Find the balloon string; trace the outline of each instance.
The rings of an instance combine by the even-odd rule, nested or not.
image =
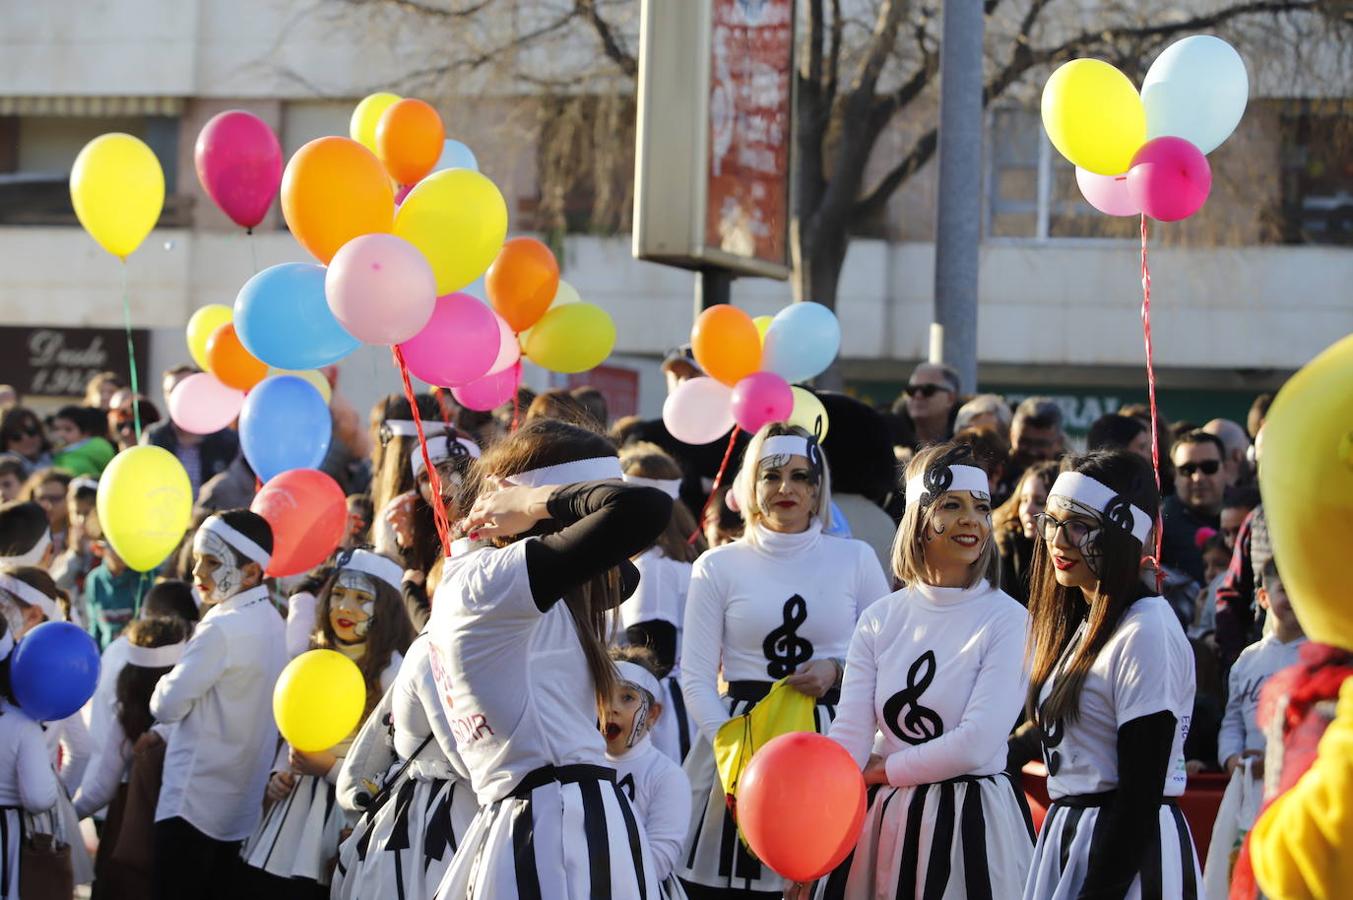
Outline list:
[[[137,443],[141,441],[142,428],[139,412],[139,381],[132,335],[127,266],[124,258],[121,269],[122,302],[124,317],[124,329],[126,338],[129,366],[129,377],[132,394],[132,404],[134,431]]]
[[[449,427],[454,427],[452,419],[452,400],[449,396],[449,392],[445,388],[438,386],[433,386],[431,389],[432,396],[436,399],[443,423]]]
[[[421,416],[411,382],[408,367],[401,349],[398,345],[392,345],[393,358],[401,376],[405,396],[410,405],[419,443],[420,450],[435,502],[431,504],[434,517],[434,522],[445,557],[449,558],[451,554],[450,526],[443,501],[440,475],[430,459]]]
[[[259,270],[257,255],[257,249],[253,229],[250,228],[246,230],[246,241],[249,247],[252,265],[254,274],[258,274]]]
[[[715,501],[727,469],[740,430],[740,426],[734,425],[729,437],[729,441],[706,502],[702,508],[699,520],[696,524],[696,528],[689,537],[687,541],[688,545],[694,545],[700,534],[711,504]]]
[[[1150,318],[1151,296],[1151,279],[1148,261],[1148,217],[1143,213],[1140,219],[1141,251],[1141,277],[1143,296],[1141,311],[1144,338],[1149,408],[1151,419],[1151,448],[1153,473],[1159,497],[1161,487],[1156,382],[1153,361],[1153,345]],[[1154,531],[1154,556],[1149,559],[1155,566],[1157,590],[1161,589],[1164,575],[1161,566],[1163,531],[1163,521],[1158,507]]]

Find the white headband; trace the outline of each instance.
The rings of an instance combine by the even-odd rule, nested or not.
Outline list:
[[[7,629],[4,634],[0,636],[0,662],[9,657],[14,647],[15,643],[12,635]]]
[[[340,563],[339,569],[360,572],[373,577],[391,586],[398,592],[402,589],[403,570],[398,564],[384,556],[367,550],[356,549],[348,561]]]
[[[383,422],[381,428],[388,431],[391,436],[404,437],[418,437],[417,423],[411,420],[402,420],[392,419]],[[445,432],[447,426],[442,422],[434,420],[428,420],[422,422],[424,437],[434,434],[439,434]]]
[[[674,500],[678,498],[682,479],[656,479],[626,474],[622,476],[625,483],[655,488],[661,490]]]
[[[625,660],[615,662],[616,671],[622,681],[636,686],[648,692],[655,702],[661,702],[663,695],[657,678],[649,671],[643,667]]]
[[[97,490],[98,484],[98,480],[87,476],[80,476],[73,479],[70,483],[69,488],[72,492],[84,489],[91,490]]]
[[[508,476],[506,480],[516,485],[532,487],[557,486],[584,482],[623,479],[618,456],[605,456],[580,460],[534,469]]]
[[[203,523],[201,530],[214,534],[234,549],[266,570],[271,562],[271,555],[256,543],[235,529],[218,516],[212,516]]]
[[[426,441],[428,456],[434,464],[452,456],[449,442],[452,437],[448,434],[441,434],[428,437]],[[415,446],[411,452],[410,460],[413,476],[415,480],[425,469],[425,465],[421,447]],[[458,437],[454,440],[461,446],[472,459],[480,458],[481,452],[477,444],[468,438]]]
[[[44,529],[43,535],[35,545],[27,552],[18,556],[0,557],[0,567],[11,567],[38,566],[51,543],[50,529]]]
[[[1054,497],[1071,500],[1081,505],[1094,510],[1106,521],[1113,522],[1132,534],[1138,541],[1144,544],[1153,526],[1153,521],[1147,513],[1099,481],[1083,474],[1074,472],[1061,472],[1049,493],[1049,504]]]
[[[950,483],[943,488],[943,492],[964,491],[990,497],[990,481],[985,471],[978,467],[960,464],[947,466],[952,477]],[[927,474],[923,472],[907,481],[905,489],[906,506],[912,506],[921,502],[922,496],[928,493],[925,479]]]
[[[0,573],[0,588],[14,595],[26,605],[35,606],[41,609],[48,620],[55,621],[65,621],[56,601],[41,591],[12,575],[5,573]]]
[[[786,456],[801,456],[812,460],[807,439],[797,435],[776,435],[767,438],[763,441],[759,455],[758,461],[771,457]]]
[[[162,668],[175,666],[180,661],[187,643],[181,641],[176,643],[152,648],[144,647],[129,642],[127,652],[127,664],[145,668]]]

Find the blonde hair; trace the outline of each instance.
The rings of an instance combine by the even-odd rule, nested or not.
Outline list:
[[[760,458],[762,448],[767,438],[784,435],[792,435],[816,441],[806,429],[783,422],[765,424],[751,439],[744,452],[740,469],[731,489],[744,523],[743,539],[754,546],[759,545],[759,539],[753,526],[764,518],[756,497],[756,484],[763,463],[774,463],[773,467],[784,466],[784,458],[771,457],[766,460]],[[832,528],[830,474],[825,454],[819,445],[818,451],[822,458],[820,480],[817,486],[817,501],[811,514],[820,522],[824,531]]]
[[[908,502],[892,546],[891,559],[893,575],[903,584],[925,583],[925,546],[923,538],[935,504],[924,506],[918,503]],[[994,529],[990,528],[980,556],[971,566],[970,578],[966,587],[974,587],[985,579],[994,588],[999,587],[999,557],[997,552]],[[941,458],[964,446],[949,442],[928,447],[916,453],[908,465],[906,472],[907,480],[923,474],[927,468]]]
[[[708,547],[703,535],[699,533],[694,517],[683,501],[677,498],[667,527],[655,542],[664,557],[681,562],[693,563]],[[622,470],[626,475],[656,479],[681,480],[682,472],[677,462],[658,445],[647,442],[635,442],[620,449],[620,459]],[[696,533],[694,543],[689,538]]]

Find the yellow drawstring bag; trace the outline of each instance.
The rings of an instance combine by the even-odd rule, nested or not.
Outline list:
[[[774,738],[786,733],[815,731],[815,699],[789,686],[782,679],[774,684],[768,694],[747,712],[731,719],[720,727],[712,743],[717,771],[724,790],[726,802],[736,821],[736,793],[739,779],[756,751]]]

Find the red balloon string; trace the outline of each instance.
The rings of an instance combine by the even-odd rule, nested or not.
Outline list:
[[[513,390],[513,415],[510,429],[510,433],[514,433],[518,430],[520,422],[520,388],[521,366],[520,361],[516,364],[516,383]]]
[[[397,345],[392,345],[393,358],[401,376],[405,396],[409,403],[416,429],[420,450],[428,476],[432,495],[437,501],[431,504],[433,512],[435,525],[445,557],[449,558],[451,554],[450,525],[443,502],[440,476],[429,456],[421,415],[412,386],[409,371],[401,348]]]
[[[740,427],[735,425],[731,431],[727,447],[706,502],[702,508],[700,517],[696,524],[696,528],[688,538],[688,544],[693,545],[699,537],[710,506],[715,500],[727,470]]]
[[[1141,314],[1143,325],[1149,408],[1151,419],[1151,448],[1153,472],[1158,495],[1161,491],[1158,424],[1159,423],[1156,394],[1156,383],[1153,361],[1153,348],[1150,318],[1151,294],[1151,279],[1148,261],[1148,217],[1143,213],[1140,220],[1141,250],[1141,276],[1143,295]],[[1161,589],[1164,577],[1161,565],[1163,534],[1163,519],[1158,508],[1154,531],[1154,556],[1149,558],[1155,567],[1157,590]]]
[[[442,420],[449,428],[453,428],[454,424],[452,420],[453,402],[449,396],[449,391],[442,387],[434,386],[430,389],[432,394],[437,401]]]

